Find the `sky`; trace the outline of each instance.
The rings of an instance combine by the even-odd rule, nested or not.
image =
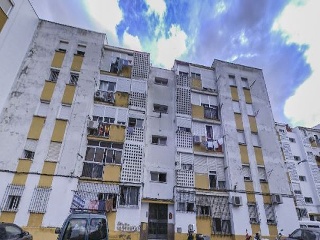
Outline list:
[[[106,33],[109,45],[150,52],[152,66],[170,69],[176,59],[208,66],[216,59],[254,67],[262,68],[275,121],[289,124],[293,127],[297,126],[312,127],[320,123],[320,60],[320,32],[316,27],[319,21],[316,16],[320,9],[320,0],[163,0],[29,0],[40,18],[51,21],[100,32]]]

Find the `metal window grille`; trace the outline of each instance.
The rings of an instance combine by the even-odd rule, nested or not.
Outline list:
[[[120,205],[129,206],[136,206],[138,205],[139,193],[139,187],[129,186],[120,186],[120,199],[119,203]]]
[[[71,73],[70,75],[70,79],[69,84],[76,85],[77,85],[78,80],[79,78],[79,74],[75,73]]]
[[[60,71],[56,69],[51,69],[50,72],[49,81],[56,82],[58,78]]]
[[[121,181],[126,182],[131,182],[140,183],[142,178],[142,170],[143,150],[143,146],[138,144],[132,143],[126,143],[124,149],[123,155],[121,177]]]
[[[266,182],[267,180],[267,176],[266,171],[264,167],[258,167],[258,171],[260,182]]]
[[[251,176],[250,167],[251,166],[245,165],[242,166],[242,171],[244,178],[244,180],[251,180]]]
[[[267,220],[267,224],[276,224],[276,218],[274,208],[275,207],[271,204],[266,204],[264,205],[265,211],[265,212]]]
[[[259,218],[258,214],[257,205],[253,203],[248,203],[248,209],[249,213],[250,223],[259,223]]]
[[[46,211],[47,206],[48,202],[50,196],[51,188],[35,188],[32,197],[31,202],[29,208],[29,212],[36,213],[45,213]]]
[[[8,185],[5,192],[4,197],[2,201],[1,208],[2,211],[8,211],[17,212],[18,210],[19,204],[25,187],[20,185]]]

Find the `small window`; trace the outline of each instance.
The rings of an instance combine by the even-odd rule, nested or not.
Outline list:
[[[108,117],[104,117],[103,120],[105,123],[114,123],[115,122],[115,118]],[[94,122],[95,121],[97,120],[94,120],[95,116],[93,118]]]
[[[212,141],[213,139],[213,134],[214,134],[212,126],[208,125],[204,126],[207,128],[205,128],[206,132],[207,141]]]
[[[198,215],[203,216],[210,216],[210,211],[211,213],[210,209],[210,206],[198,206]]]
[[[155,84],[163,85],[167,85],[168,83],[168,79],[165,78],[155,77]]]
[[[312,204],[313,202],[312,198],[310,197],[305,197],[305,202],[309,204]]]
[[[191,72],[191,78],[196,79],[201,79],[201,74],[197,73]]]
[[[161,145],[166,145],[167,141],[167,137],[159,136],[157,136],[153,135],[152,138],[152,144]]]
[[[242,171],[244,178],[245,181],[251,181],[251,175],[250,166],[248,165],[242,165]]]
[[[23,154],[23,158],[28,159],[34,159],[35,152],[28,150],[24,150]]]
[[[73,85],[77,85],[78,80],[79,76],[79,74],[75,73],[70,73],[70,80],[69,84]]]
[[[138,206],[139,192],[139,187],[129,186],[120,186],[120,198],[119,205],[130,206]]]
[[[295,143],[297,141],[293,138],[289,138],[289,141],[293,143]]]
[[[193,165],[191,164],[181,164],[181,170],[193,170]]]
[[[128,127],[130,127],[143,128],[143,119],[129,118]]]
[[[168,106],[164,105],[156,104],[154,104],[153,108],[154,106],[154,112],[163,113],[167,113],[168,109]]]
[[[214,106],[206,104],[202,104],[202,105],[204,108],[204,118],[209,119],[219,120],[218,111],[218,107],[216,106]]]
[[[66,52],[67,46],[68,46],[68,42],[66,41],[60,40],[58,47],[58,49],[57,50],[61,52]]]
[[[236,80],[234,75],[229,75],[229,85],[232,86],[236,86]]]
[[[299,176],[299,180],[302,181],[306,181],[306,177],[304,176]]]
[[[183,127],[178,127],[178,132],[186,132],[191,133],[191,128]]]
[[[167,182],[166,177],[166,173],[152,172],[150,172],[151,176],[151,181],[155,181],[158,182],[163,183]]]
[[[85,55],[86,46],[82,44],[78,44],[76,55],[83,56]]]
[[[298,156],[294,156],[294,160],[299,161],[302,159]]]
[[[267,182],[267,176],[266,172],[265,167],[258,167],[258,171],[259,177],[260,182]]]
[[[16,211],[18,208],[20,202],[21,196],[9,195],[7,201],[6,206],[6,210],[10,210],[9,211],[11,210]]]
[[[250,223],[256,224],[259,223],[259,217],[257,207],[258,206],[254,203],[248,203],[248,209],[249,213]]]
[[[284,133],[285,131],[283,129],[279,129],[279,132]]]
[[[243,77],[241,77],[242,87],[245,88],[249,88],[249,86],[248,79]]]
[[[60,71],[56,69],[50,69],[50,72],[49,81],[56,82],[57,82],[59,74]]]
[[[209,185],[210,189],[217,189],[217,178],[216,171],[209,171]]]

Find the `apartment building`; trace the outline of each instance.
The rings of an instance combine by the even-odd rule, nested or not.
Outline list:
[[[294,200],[287,177],[285,164],[275,130],[273,117],[262,70],[214,59],[212,66],[206,66],[175,60],[172,70],[150,67],[150,54],[106,45],[105,34],[39,20],[29,45],[15,75],[13,86],[0,117],[0,205],[0,221],[14,222],[31,232],[36,238],[55,239],[54,229],[61,226],[68,213],[74,209],[104,210],[107,214],[111,239],[186,239],[188,229],[212,239],[243,239],[247,233],[252,235],[258,232],[264,237],[273,239],[281,228],[287,235],[299,225]]]
[[[300,221],[320,221],[320,204],[319,200],[320,192],[320,139],[320,132],[319,128],[311,128],[299,127],[291,128],[288,124],[276,123],[276,127],[281,145],[283,153],[288,174],[288,179],[290,183],[292,194],[293,192],[296,207],[297,215]]]

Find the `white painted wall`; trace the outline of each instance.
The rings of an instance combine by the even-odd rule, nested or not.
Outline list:
[[[0,113],[1,113],[8,95],[15,80],[18,72],[20,70],[21,64],[25,56],[37,26],[39,20],[36,14],[32,8],[28,0],[14,0],[14,6],[9,14],[8,19],[0,33],[0,77],[1,75],[0,83],[1,87],[0,102]]]

